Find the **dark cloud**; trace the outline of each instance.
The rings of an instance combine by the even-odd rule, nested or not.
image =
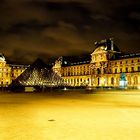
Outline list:
[[[0,51],[6,55],[6,57],[16,62],[21,63],[31,62],[37,57],[43,57],[46,61],[49,57],[54,56],[80,54],[86,52],[91,53],[94,49],[94,41],[104,39],[110,37],[114,37],[114,39],[119,48],[123,51],[134,52],[139,52],[140,28],[140,9],[139,11],[140,3],[138,0],[133,1],[131,0],[85,0],[20,0],[2,0],[0,7]]]

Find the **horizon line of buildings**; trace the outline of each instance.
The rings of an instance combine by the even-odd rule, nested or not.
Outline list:
[[[140,88],[140,53],[127,54],[123,54],[120,50],[115,44],[113,39],[109,37],[109,39],[102,40],[98,42],[95,42],[95,50],[90,54],[79,56],[62,56],[58,58],[52,68],[53,71],[62,78],[64,79],[66,85],[76,87],[80,86],[99,87],[135,87]],[[4,56],[1,53],[0,58],[0,86],[7,86],[11,84],[13,80],[14,80],[24,72],[29,66],[30,65],[27,65],[7,64]]]
[[[95,49],[92,53],[82,57],[81,56],[73,57],[61,57],[57,60],[55,61],[55,65],[53,66],[53,70],[64,79],[67,85],[74,86],[79,86],[100,87],[123,87],[140,88],[140,53],[126,54],[122,53],[119,48],[115,45],[114,40],[111,38],[103,40],[102,40],[98,42],[95,42]]]

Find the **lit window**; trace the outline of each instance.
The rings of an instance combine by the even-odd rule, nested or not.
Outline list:
[[[136,75],[134,78],[134,84],[138,84],[138,77]]]
[[[131,67],[131,71],[134,72],[134,67]]]

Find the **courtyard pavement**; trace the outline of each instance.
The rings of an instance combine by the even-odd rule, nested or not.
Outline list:
[[[127,91],[103,91],[70,90],[66,91],[58,91],[42,93],[0,93],[0,140],[140,140],[140,91],[135,90]]]

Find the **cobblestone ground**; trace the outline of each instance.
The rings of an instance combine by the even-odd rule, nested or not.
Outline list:
[[[69,91],[45,93],[21,93],[17,94],[7,93],[0,93],[0,140],[139,140],[140,138],[140,91],[114,91],[110,92],[106,91],[94,92],[96,91],[89,91],[91,92],[76,90],[78,91]]]

